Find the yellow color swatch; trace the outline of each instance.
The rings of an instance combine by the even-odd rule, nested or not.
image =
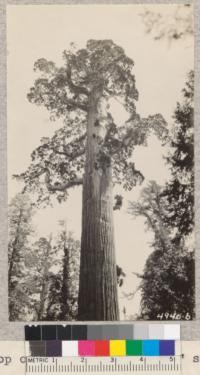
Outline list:
[[[124,340],[110,340],[110,356],[126,356],[126,341]]]

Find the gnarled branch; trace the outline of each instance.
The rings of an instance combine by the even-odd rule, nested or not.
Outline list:
[[[85,149],[79,150],[77,152],[71,153],[67,152],[67,150],[65,151],[60,151],[55,148],[52,147],[52,149],[55,153],[59,155],[63,155],[69,157],[69,161],[71,161],[85,154]]]
[[[48,190],[52,192],[60,191],[64,191],[70,188],[75,186],[82,185],[83,181],[81,178],[75,178],[72,180],[67,181],[67,182],[62,184],[56,183],[53,185],[51,184],[50,179],[50,173],[48,169],[47,168],[44,170],[45,176],[45,182]]]
[[[83,94],[89,96],[89,92],[86,87],[77,85],[73,83],[72,78],[71,69],[69,65],[67,68],[66,74],[67,72],[67,82],[69,86],[70,89],[76,94]]]
[[[66,102],[67,108],[69,111],[71,110],[78,109],[76,108],[83,110],[81,111],[85,111],[88,112],[88,108],[87,104],[82,103],[70,98],[71,99],[67,98]]]
[[[83,155],[85,152],[85,148],[77,150],[76,152],[72,152],[70,153],[67,149],[68,147],[72,145],[72,147],[74,143],[77,143],[78,144],[86,139],[86,133],[85,133],[78,138],[71,142],[67,145],[66,146],[65,148],[64,146],[64,154],[69,157],[69,161],[71,161],[78,157]]]

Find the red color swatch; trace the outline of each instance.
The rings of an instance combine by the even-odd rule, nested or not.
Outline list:
[[[108,340],[98,340],[100,341],[95,341],[95,356],[108,356],[110,355],[109,342]]]

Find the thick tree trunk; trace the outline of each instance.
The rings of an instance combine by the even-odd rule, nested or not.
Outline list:
[[[91,96],[88,117],[87,140],[86,160],[83,187],[82,226],[81,251],[80,273],[79,286],[78,309],[78,320],[103,320],[111,321],[119,319],[117,288],[117,280],[114,239],[113,216],[112,187],[112,174],[110,160],[98,160],[99,150],[98,137],[102,135],[103,128],[99,111],[100,97],[100,90],[95,90]]]

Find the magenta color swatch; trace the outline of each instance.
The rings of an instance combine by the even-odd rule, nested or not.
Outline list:
[[[78,350],[79,356],[95,356],[95,341],[87,340],[80,340],[78,343]]]

